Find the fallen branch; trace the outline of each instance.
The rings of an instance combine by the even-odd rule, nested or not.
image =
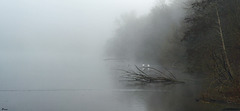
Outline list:
[[[164,72],[152,67],[143,67],[139,68],[136,64],[135,67],[137,69],[133,70],[129,69],[130,70],[116,69],[122,71],[123,73],[121,74],[124,74],[120,77],[125,78],[128,80],[131,80],[136,81],[152,83],[153,82],[172,83],[185,83],[182,81],[178,81],[174,75],[173,73],[166,69],[164,69],[168,72],[166,73],[164,73]],[[143,70],[145,69],[147,69],[151,70],[151,72]],[[141,68],[144,68],[142,71]]]

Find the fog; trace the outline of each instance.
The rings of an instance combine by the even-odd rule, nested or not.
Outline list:
[[[183,43],[181,40],[184,34],[184,20],[186,13],[186,0],[182,0],[178,1],[169,1],[164,3],[162,2],[157,2],[154,6],[149,13],[143,16],[138,16],[133,12],[122,15],[118,20],[118,27],[114,36],[114,37],[109,40],[107,50],[109,58],[126,59],[137,62],[144,63],[148,63],[172,66],[172,64],[178,64],[184,60],[184,56],[185,50]]]
[[[19,89],[64,88],[79,88],[80,82],[79,78],[82,78],[85,73],[98,73],[93,71],[82,72],[91,68],[102,67],[99,62],[105,57],[102,57],[103,47],[107,39],[111,37],[113,33],[115,25],[114,20],[122,14],[128,11],[135,11],[141,15],[148,13],[154,2],[153,1],[137,0],[133,0],[129,1],[125,0],[105,0],[103,1],[91,0],[20,0],[22,1],[15,0],[2,0],[0,3],[0,12],[1,16],[0,21],[0,63],[1,75],[0,79],[1,85],[0,89]],[[91,75],[91,76],[95,77],[95,75]]]
[[[172,0],[68,0],[0,0],[0,7],[0,87],[0,107],[6,108],[10,111],[103,111],[157,111],[161,110],[172,111],[181,108],[182,111],[187,111],[184,107],[175,104],[182,103],[190,104],[192,101],[181,102],[186,100],[182,95],[187,93],[179,89],[187,89],[188,92],[194,92],[194,85],[185,87],[182,85],[174,86],[165,86],[161,84],[136,85],[131,83],[121,83],[114,75],[118,73],[108,69],[114,66],[125,66],[125,63],[109,63],[105,61],[107,49],[122,48],[117,46],[130,46],[125,48],[128,52],[122,52],[118,50],[114,50],[121,55],[126,54],[135,58],[140,61],[155,61],[157,56],[161,57],[160,61],[165,59],[176,63],[176,59],[172,60],[165,57],[173,53],[177,55],[170,58],[174,58],[179,55],[172,50],[179,45],[169,45],[168,43],[178,44],[178,42],[170,42],[180,25],[184,12],[179,6],[183,3]],[[124,37],[122,36],[116,36],[121,27],[129,34],[134,36],[124,36],[125,38],[129,37],[133,40],[140,38],[139,41],[131,41],[119,42],[122,44],[115,44],[111,41],[117,37]],[[152,54],[160,47],[151,48],[147,50],[153,39],[157,38],[160,32],[163,36],[159,38],[161,41],[160,56]],[[158,13],[159,8],[167,6],[170,9]],[[195,110],[195,104],[194,107],[189,107],[189,111]],[[126,16],[126,21],[120,21]],[[149,42],[142,42],[150,38]],[[178,98],[177,103],[173,101]],[[171,102],[175,103],[173,108]],[[148,47],[138,50],[145,46]],[[192,99],[194,94],[190,95]],[[149,57],[145,55],[153,55]],[[159,104],[164,102],[161,106]]]
[[[9,1],[5,0],[1,2],[1,51],[12,52],[42,52],[40,51],[47,52],[45,51],[54,52],[62,52],[66,51],[85,54],[80,51],[90,51],[95,48],[102,44],[105,40],[111,36],[111,31],[113,31],[113,23],[114,19],[124,12],[131,10],[135,10],[141,13],[139,14],[147,13],[153,3],[151,1],[147,2],[142,0],[142,2],[138,1],[117,1],[109,0],[103,1],[87,0],[83,0],[79,1],[75,0],[68,1],[64,0],[50,0],[38,0],[32,1],[28,0],[18,1]],[[89,50],[84,50],[87,48]]]

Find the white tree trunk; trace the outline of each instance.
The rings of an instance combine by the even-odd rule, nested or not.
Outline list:
[[[222,45],[223,51],[223,55],[224,53],[223,57],[224,55],[225,61],[227,66],[229,79],[231,79],[232,81],[233,77],[232,74],[233,76],[233,71],[232,71],[228,56],[227,55],[225,43],[223,36],[223,34],[221,24],[221,20],[219,14],[219,12],[216,6],[216,10],[218,22],[219,33]]]

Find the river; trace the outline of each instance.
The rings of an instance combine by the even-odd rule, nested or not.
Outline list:
[[[107,63],[101,57],[87,55],[83,56],[71,54],[55,54],[47,53],[41,55],[30,53],[24,53],[15,55],[9,54],[1,55],[0,96],[0,107],[6,108],[10,111],[215,111],[218,106],[196,102],[195,100],[198,96],[199,92],[199,82],[193,81],[187,82],[184,84],[180,84],[164,85],[160,83],[144,84],[136,82],[119,81],[122,79],[115,76],[117,72],[112,71],[110,67],[113,63]]]

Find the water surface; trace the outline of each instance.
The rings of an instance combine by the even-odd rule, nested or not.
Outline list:
[[[57,55],[52,54],[40,55],[25,54],[24,56],[17,55],[15,58],[14,55],[4,56],[1,57],[0,94],[0,107],[6,108],[10,111],[194,111],[216,111],[216,106],[205,104],[195,102],[195,99],[198,95],[199,82],[192,82],[185,84],[181,84],[165,85],[157,83],[147,84],[136,82],[120,81],[121,78],[116,77],[117,72],[110,70],[108,63],[101,58],[96,56],[80,56],[72,54],[68,55],[61,54]],[[114,66],[123,66],[118,64]]]

